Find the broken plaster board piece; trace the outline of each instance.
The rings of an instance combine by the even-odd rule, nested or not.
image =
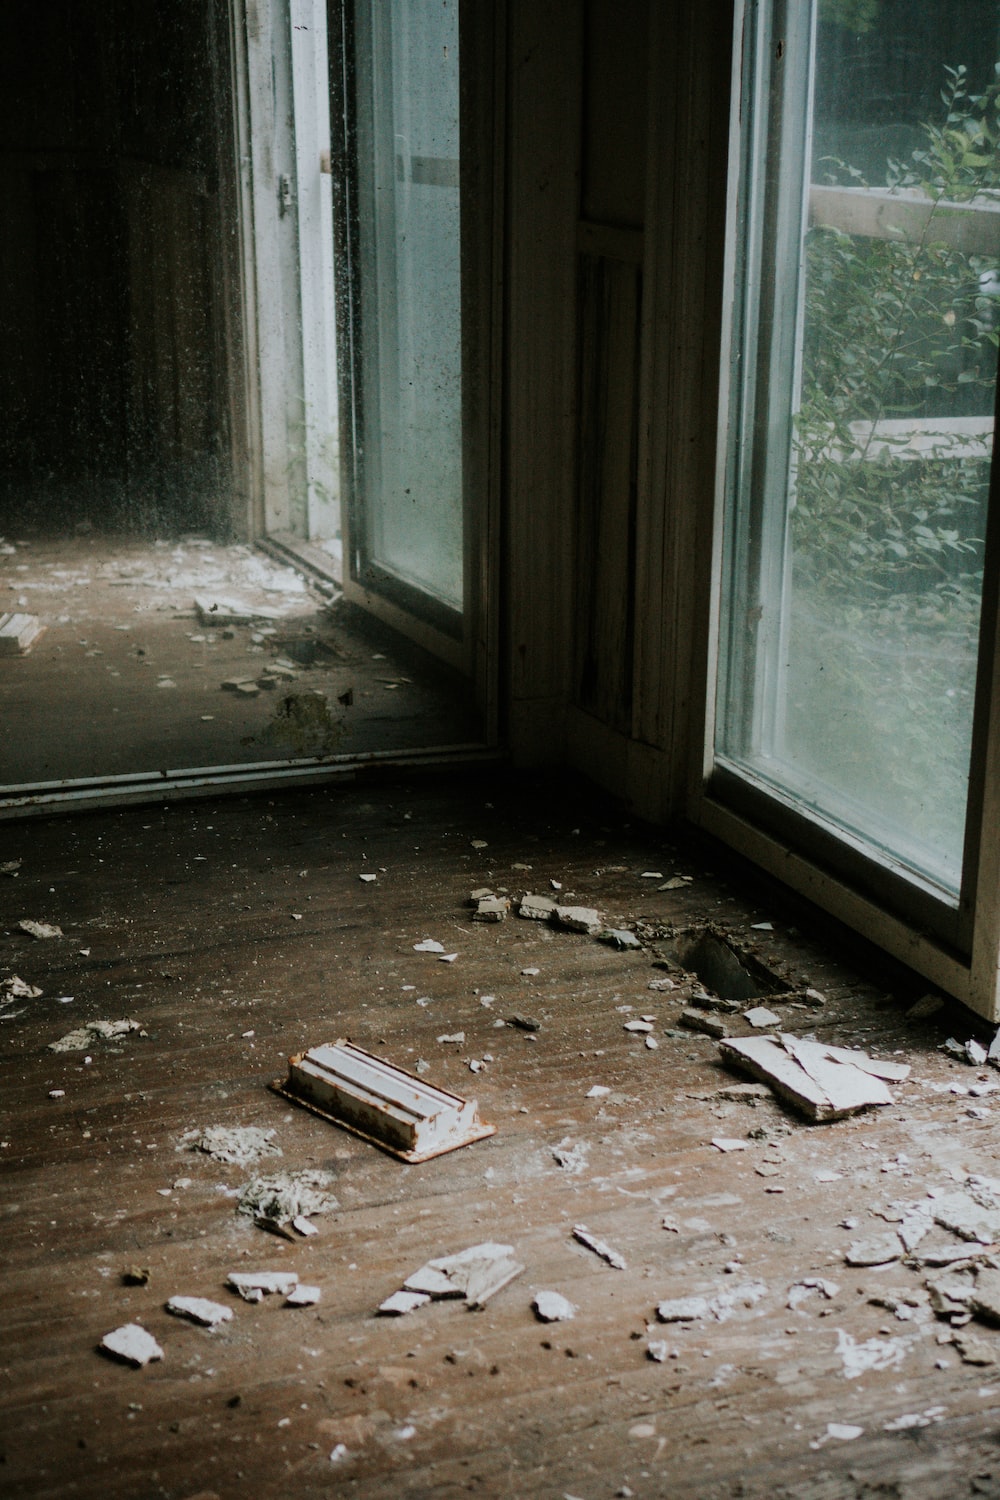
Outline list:
[[[431,1299],[427,1294],[408,1291],[404,1289],[394,1293],[379,1305],[377,1312],[382,1315],[393,1316],[401,1316],[407,1314],[428,1303]]]
[[[626,1263],[621,1254],[604,1242],[596,1237],[583,1225],[575,1225],[572,1231],[573,1237],[580,1243],[604,1260],[615,1269],[626,1270]]]
[[[719,1045],[722,1056],[770,1085],[778,1094],[817,1122],[841,1118],[873,1104],[892,1104],[892,1097],[882,1081],[844,1063],[831,1061],[825,1057],[826,1049],[819,1043],[803,1044],[801,1039],[783,1034],[780,1042],[772,1038],[742,1038],[721,1040]]]
[[[21,919],[17,925],[21,931],[39,940],[59,938],[64,936],[62,929],[57,925],[30,919]]]
[[[277,1171],[256,1177],[246,1184],[240,1193],[237,1206],[239,1212],[251,1216],[264,1227],[273,1228],[286,1225],[301,1216],[311,1216],[335,1211],[339,1206],[336,1197],[329,1191],[334,1179],[329,1173],[321,1169],[311,1168],[294,1173]],[[290,1230],[287,1237],[295,1239]]]
[[[846,1063],[886,1082],[901,1082],[908,1078],[912,1070],[910,1065],[872,1058],[864,1052],[856,1049],[850,1049],[828,1044],[822,1044],[828,1056],[835,1061]]]
[[[0,657],[6,657],[27,654],[36,640],[44,633],[45,627],[36,616],[25,613],[7,613],[0,613]]]
[[[808,1074],[825,1092],[832,1106],[839,1112],[850,1112],[872,1105],[887,1105],[893,1103],[892,1096],[882,1080],[856,1066],[848,1052],[848,1061],[831,1057],[830,1049],[823,1044],[783,1034],[782,1041],[785,1048]]]
[[[538,921],[547,921],[551,919],[558,903],[552,898],[542,895],[527,893],[521,897],[518,906],[518,914],[521,918]]]
[[[190,1144],[190,1149],[201,1151],[218,1161],[243,1167],[249,1166],[264,1156],[282,1156],[281,1149],[272,1141],[276,1131],[253,1126],[243,1127],[212,1126],[205,1129]]]
[[[243,1273],[229,1273],[225,1283],[247,1301],[258,1301],[261,1296],[273,1294],[288,1296],[298,1285],[299,1279],[295,1272],[266,1271]]]
[[[205,1327],[214,1328],[223,1322],[231,1321],[233,1314],[232,1308],[204,1298],[179,1295],[171,1297],[165,1304],[166,1310],[176,1316],[186,1318]]]
[[[48,1050],[55,1052],[84,1051],[96,1041],[116,1041],[133,1032],[142,1032],[141,1022],[133,1019],[123,1019],[116,1021],[100,1020],[88,1023],[48,1045]]]
[[[493,895],[488,895],[478,899],[472,917],[472,921],[484,923],[496,923],[505,920],[509,912],[510,906],[509,900],[505,897]]]
[[[532,1306],[538,1318],[543,1322],[565,1321],[574,1318],[578,1309],[571,1301],[558,1292],[544,1290],[537,1293],[533,1300]]]
[[[407,1162],[421,1162],[496,1133],[495,1127],[480,1121],[477,1104],[424,1082],[420,1077],[392,1065],[349,1042],[342,1039],[290,1058],[288,1080],[272,1085],[279,1093]]]
[[[242,601],[232,599],[203,597],[195,599],[194,606],[200,623],[204,626],[218,627],[252,623],[259,620],[280,620],[283,612],[273,607],[251,605]]]
[[[286,1296],[285,1306],[292,1307],[304,1307],[316,1305],[321,1299],[322,1294],[320,1286],[300,1284]]]
[[[601,913],[595,909],[581,906],[556,906],[552,914],[552,919],[556,925],[569,930],[593,935],[599,933],[603,927],[603,921]]]
[[[122,1326],[105,1335],[101,1341],[101,1348],[115,1357],[138,1368],[152,1361],[159,1360],[164,1357],[162,1348],[150,1334],[138,1324],[131,1323]]]

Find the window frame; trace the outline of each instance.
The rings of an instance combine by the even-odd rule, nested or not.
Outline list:
[[[778,42],[789,36],[785,24],[806,9],[789,0],[735,6],[726,260],[720,365],[713,566],[704,675],[704,732],[694,750],[688,811],[692,820],[985,1016],[1000,1020],[1000,588],[1000,462],[992,462],[962,884],[957,905],[895,860],[875,858],[870,847],[741,772],[736,776],[716,751],[716,686],[722,666],[721,642],[728,625],[726,597],[733,551],[728,518],[738,465],[760,463],[760,417],[743,408],[744,381],[740,367],[741,339],[753,326],[755,354],[761,359],[753,320],[770,309],[754,295],[741,300],[748,257],[759,253],[761,227],[774,204],[748,201],[749,163],[761,146],[761,131],[775,126],[772,77],[761,77],[763,56],[774,68]]]

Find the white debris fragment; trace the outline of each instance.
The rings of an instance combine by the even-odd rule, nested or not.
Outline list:
[[[647,1351],[647,1357],[654,1362],[665,1363],[670,1356],[670,1348],[668,1344],[665,1340],[648,1339],[646,1347]]]
[[[693,876],[673,875],[657,889],[663,891],[681,889],[693,884]]]
[[[720,1052],[724,1058],[768,1083],[777,1094],[795,1105],[812,1120],[822,1121],[837,1119],[871,1105],[887,1105],[893,1102],[892,1096],[881,1077],[877,1075],[867,1054],[827,1046],[783,1033],[778,1037],[730,1038],[719,1041]],[[881,1073],[891,1070],[897,1079],[905,1065],[875,1064]]]
[[[649,870],[641,873],[639,879],[658,880],[663,880],[663,875],[661,871],[655,871]]]
[[[764,921],[750,924],[751,930],[758,931],[764,931],[769,932],[774,930],[773,924],[769,921]]]
[[[298,1307],[313,1306],[321,1300],[322,1292],[320,1286],[300,1284],[286,1296],[285,1306]]]
[[[101,1341],[100,1347],[117,1358],[136,1367],[141,1367],[152,1361],[159,1360],[164,1357],[162,1349],[153,1337],[138,1324],[131,1323],[122,1326],[105,1335]]]
[[[454,962],[459,956],[457,952],[450,953],[442,953],[437,956],[437,961],[450,964]]]
[[[233,1315],[232,1308],[204,1298],[180,1295],[169,1298],[165,1305],[167,1311],[177,1316],[186,1318],[209,1328],[213,1328],[232,1319]]]
[[[48,1091],[48,1097],[51,1099],[60,1099],[65,1097],[65,1090],[59,1089],[52,1089]]]
[[[252,1179],[241,1191],[237,1206],[239,1212],[282,1225],[301,1217],[308,1218],[335,1211],[338,1206],[337,1200],[329,1190],[333,1180],[330,1174],[319,1169],[308,1169],[295,1173],[274,1173]]]
[[[299,1279],[297,1273],[279,1271],[231,1272],[226,1279],[227,1285],[247,1301],[257,1301],[266,1295],[275,1294],[287,1296],[297,1287]]]
[[[720,1137],[716,1137],[711,1140],[710,1144],[724,1154],[727,1153],[743,1151],[748,1149],[748,1143],[744,1140],[736,1138]]]
[[[603,1259],[611,1266],[616,1269],[626,1270],[626,1263],[621,1254],[604,1242],[596,1237],[583,1225],[575,1225],[572,1230],[573,1237],[579,1242]]]
[[[412,945],[415,952],[442,953],[445,951],[443,944],[433,939],[428,938]]]
[[[973,1038],[966,1041],[965,1049],[968,1062],[973,1066],[980,1067],[984,1065],[988,1058],[988,1050]]]
[[[142,1026],[139,1021],[132,1019],[123,1019],[115,1021],[100,1020],[89,1023],[65,1035],[55,1042],[49,1044],[48,1049],[54,1052],[85,1051],[95,1040],[115,1041],[133,1032],[142,1032]]]
[[[466,1039],[466,1035],[464,1031],[459,1031],[451,1034],[442,1034],[437,1037],[438,1044],[446,1044],[463,1045]]]
[[[429,1295],[422,1293],[403,1290],[398,1290],[380,1304],[377,1310],[381,1315],[398,1316],[407,1314],[426,1304],[431,1300]]]
[[[620,950],[640,949],[642,945],[635,933],[628,929],[618,928],[606,929],[599,934],[601,941]]]
[[[817,1277],[809,1277],[792,1284],[790,1288],[786,1305],[790,1310],[794,1310],[814,1293],[818,1293],[820,1297],[826,1300],[833,1300],[839,1294],[839,1285],[826,1279]]]
[[[764,1006],[757,1006],[743,1012],[744,1019],[755,1029],[780,1028],[781,1018],[773,1011]]]
[[[407,1277],[402,1289],[380,1305],[378,1312],[393,1314],[405,1313],[431,1299],[464,1299],[470,1309],[481,1308],[498,1292],[524,1271],[524,1266],[514,1258],[512,1246],[485,1241],[456,1254],[431,1260]],[[408,1301],[414,1297],[421,1299],[416,1302]]]
[[[649,1050],[658,1050],[659,1047],[659,1043],[655,1037],[647,1035],[644,1040],[645,1047]]]
[[[484,923],[497,923],[506,919],[510,909],[510,900],[506,897],[489,894],[479,898],[472,914],[472,921]]]
[[[361,873],[358,878],[361,882],[368,883],[372,883],[376,882],[378,877],[376,873]]]
[[[22,919],[17,924],[20,930],[33,937],[40,940],[58,938],[64,936],[62,929],[57,925],[36,921],[32,919]]]
[[[539,975],[541,971],[538,967],[525,967],[520,970],[521,975],[524,977],[535,977]]]
[[[591,1098],[597,1098],[604,1097],[610,1094],[611,1090],[608,1086],[594,1084],[584,1097]]]
[[[861,1343],[856,1342],[852,1336],[838,1329],[838,1345],[837,1352],[843,1363],[845,1379],[854,1379],[869,1371],[894,1368],[901,1364],[907,1352],[908,1343],[901,1339],[880,1340],[874,1338]]]
[[[229,1127],[217,1125],[205,1129],[189,1141],[189,1148],[206,1154],[218,1161],[244,1167],[248,1166],[265,1156],[281,1156],[282,1152],[273,1139],[276,1133],[274,1129],[265,1130],[259,1127]]]
[[[654,1029],[652,1024],[643,1020],[631,1020],[623,1024],[623,1029],[628,1032],[636,1034],[650,1034]]]
[[[711,1307],[709,1299],[703,1296],[685,1296],[661,1301],[656,1308],[658,1320],[665,1323],[696,1321],[710,1316]]]
[[[897,1233],[872,1236],[868,1239],[853,1242],[844,1253],[844,1260],[848,1265],[859,1267],[883,1265],[899,1260],[903,1252],[903,1247]]]
[[[830,1440],[841,1441],[852,1441],[863,1435],[864,1431],[863,1427],[850,1424],[838,1423],[828,1423],[825,1434],[819,1438],[810,1442],[810,1448],[815,1450],[821,1448]]]
[[[526,920],[543,921],[549,921],[556,909],[557,903],[555,899],[547,896],[530,893],[525,893],[518,903],[518,915]]]
[[[567,1137],[552,1149],[552,1155],[559,1166],[572,1175],[578,1175],[584,1171],[587,1165],[588,1155],[588,1148],[586,1143],[572,1141]]]
[[[582,906],[556,906],[552,918],[557,925],[566,929],[593,935],[599,932],[603,925],[602,914],[595,909]]]
[[[0,990],[8,1000],[40,998],[43,993],[41,988],[28,983],[14,973],[0,982]]]
[[[578,1309],[575,1305],[558,1292],[550,1291],[539,1291],[534,1298],[532,1305],[537,1316],[543,1322],[565,1321],[574,1318]]]

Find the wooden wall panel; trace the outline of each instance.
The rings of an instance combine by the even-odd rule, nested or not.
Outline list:
[[[580,321],[579,347],[578,464],[574,644],[574,703],[624,734],[631,730],[634,613],[637,452],[637,411],[641,290],[641,269],[638,265],[584,253],[578,265]]]

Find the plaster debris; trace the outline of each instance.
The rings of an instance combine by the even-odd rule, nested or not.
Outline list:
[[[557,1164],[572,1175],[578,1175],[584,1171],[587,1165],[588,1148],[585,1143],[573,1142],[567,1137],[557,1146],[552,1149],[552,1155]]]
[[[832,1300],[839,1294],[839,1284],[823,1278],[809,1277],[795,1283],[790,1287],[786,1306],[793,1311],[814,1294],[818,1294],[822,1298],[826,1300]]]
[[[506,1018],[506,1025],[519,1030],[529,1033],[538,1033],[541,1029],[541,1024],[537,1019],[516,1014]]]
[[[853,1441],[863,1435],[864,1431],[863,1427],[851,1424],[837,1423],[828,1423],[824,1435],[810,1442],[810,1449],[817,1450],[830,1441]]]
[[[17,925],[21,931],[39,940],[59,938],[64,936],[62,929],[56,925],[29,919],[21,919]]]
[[[566,1321],[574,1318],[578,1309],[575,1305],[562,1295],[553,1291],[539,1291],[534,1298],[532,1305],[537,1317],[544,1322]]]
[[[678,1019],[680,1025],[719,1040],[727,1038],[729,1034],[729,1029],[725,1021],[718,1016],[709,1012],[688,1007],[683,1010]]]
[[[703,1296],[687,1296],[661,1301],[657,1307],[657,1316],[662,1323],[699,1321],[710,1316],[711,1307],[709,1299]]]
[[[868,1239],[853,1242],[844,1253],[844,1259],[847,1265],[858,1267],[884,1265],[900,1259],[903,1253],[903,1247],[897,1233],[873,1236]]]
[[[163,1350],[153,1337],[138,1324],[131,1323],[122,1326],[105,1335],[101,1341],[100,1347],[115,1357],[138,1368],[164,1357]]]
[[[451,1299],[464,1300],[469,1309],[479,1309],[524,1271],[525,1267],[515,1259],[512,1246],[485,1241],[456,1254],[431,1260],[407,1277],[402,1288],[380,1305],[378,1312],[398,1315],[407,1313],[431,1300]]]
[[[755,1029],[780,1028],[781,1018],[773,1011],[763,1006],[757,1006],[743,1012],[744,1019]]]
[[[507,897],[492,895],[486,895],[479,899],[472,914],[472,921],[486,923],[497,923],[506,919],[510,909],[510,902]]]
[[[582,906],[556,906],[552,918],[556,925],[569,930],[594,935],[601,931],[603,924],[602,914],[595,909]]]
[[[247,1302],[259,1302],[264,1296],[274,1294],[287,1296],[297,1287],[299,1279],[297,1273],[279,1271],[231,1272],[226,1279],[226,1284]]]
[[[195,599],[194,606],[200,624],[204,627],[220,627],[252,624],[262,620],[277,620],[281,618],[281,610],[263,606],[257,607],[240,600],[204,597]]]
[[[614,1269],[626,1270],[626,1263],[621,1254],[604,1242],[596,1237],[583,1225],[575,1225],[572,1230],[573,1237],[580,1243],[604,1260]]]
[[[361,873],[358,878],[361,882],[368,883],[372,883],[377,881],[377,873]]]
[[[191,1150],[197,1150],[220,1162],[246,1167],[265,1156],[281,1156],[282,1152],[273,1139],[276,1133],[274,1129],[265,1130],[259,1127],[228,1127],[217,1125],[185,1138]]]
[[[893,1104],[893,1098],[884,1080],[903,1081],[910,1069],[904,1065],[878,1062],[863,1052],[834,1047],[783,1033],[780,1037],[731,1038],[720,1041],[719,1048],[725,1060],[767,1082],[779,1096],[790,1102],[815,1122],[838,1119],[870,1106]]]
[[[165,1305],[167,1311],[177,1316],[186,1318],[203,1326],[213,1328],[232,1319],[233,1313],[231,1308],[204,1298],[184,1296],[171,1296]]]
[[[658,889],[662,891],[683,889],[693,883],[693,877],[689,876],[673,875],[661,885]]]
[[[598,1098],[605,1097],[611,1093],[611,1089],[607,1086],[594,1084],[584,1097],[591,1098]]]
[[[237,1204],[238,1212],[284,1225],[300,1217],[308,1218],[335,1211],[339,1205],[337,1199],[328,1190],[334,1181],[330,1173],[317,1169],[308,1169],[295,1173],[278,1172],[255,1178],[243,1188]]]
[[[285,1305],[291,1307],[302,1307],[316,1305],[321,1299],[322,1294],[320,1286],[300,1284],[289,1293],[286,1299]]]
[[[980,1268],[977,1274],[974,1287],[968,1305],[974,1316],[993,1325],[1000,1325],[1000,1270],[989,1268]]]
[[[436,940],[428,938],[412,945],[415,952],[442,953],[445,951],[444,945]]]
[[[450,1034],[443,1034],[436,1037],[439,1044],[447,1044],[464,1045],[466,1038],[464,1030]]]
[[[711,1140],[710,1144],[724,1154],[742,1151],[748,1149],[748,1143],[744,1140],[735,1138],[721,1137],[716,1137]]]
[[[671,978],[667,977],[650,980],[647,985],[647,989],[654,992],[669,992],[678,988],[678,982]]]
[[[23,859],[13,859],[15,860],[0,861],[0,875],[5,875],[13,878],[17,876],[23,864]]]
[[[459,955],[456,951],[451,953],[442,953],[437,956],[437,961],[450,964],[454,962]]]
[[[665,1340],[648,1339],[646,1347],[648,1358],[654,1362],[665,1363],[670,1356],[670,1347]]]
[[[394,1316],[405,1315],[428,1303],[431,1299],[428,1294],[403,1290],[398,1290],[379,1305],[377,1312],[383,1315]]]
[[[631,1020],[624,1023],[623,1029],[628,1032],[638,1034],[647,1034],[652,1032],[654,1028],[653,1024],[644,1020]]]
[[[534,966],[532,967],[521,968],[520,973],[522,977],[537,977],[541,972],[539,968]]]
[[[599,933],[600,941],[619,950],[639,949],[643,946],[635,933],[627,929],[611,928]]]
[[[556,909],[557,903],[555,899],[544,895],[526,893],[520,899],[518,906],[518,915],[526,920],[543,921],[549,921]]]
[[[2,1004],[17,999],[33,999],[41,997],[43,993],[41,988],[28,983],[16,975],[11,975],[0,982],[0,992],[4,997]]]
[[[882,1340],[873,1338],[863,1343],[856,1342],[852,1336],[838,1329],[838,1342],[837,1353],[843,1363],[845,1379],[854,1379],[870,1371],[894,1368],[901,1364],[907,1352],[908,1344],[901,1339]]]
[[[44,632],[46,628],[37,616],[25,613],[5,612],[0,614],[0,658],[27,654],[35,642]]]
[[[133,1032],[143,1033],[141,1023],[133,1019],[123,1019],[116,1021],[100,1020],[88,1023],[48,1045],[48,1050],[56,1052],[84,1051],[96,1041],[116,1041]]]
[[[309,1237],[314,1236],[319,1233],[318,1227],[308,1218],[301,1215],[297,1215],[291,1221],[293,1229],[299,1234],[304,1237]]]
[[[954,1336],[953,1342],[963,1362],[974,1365],[982,1366],[995,1364],[997,1360],[997,1352],[994,1346],[971,1334],[956,1332]]]
[[[988,1058],[988,1050],[975,1039],[968,1039],[965,1044],[966,1057],[970,1065],[977,1067],[983,1066]]]

